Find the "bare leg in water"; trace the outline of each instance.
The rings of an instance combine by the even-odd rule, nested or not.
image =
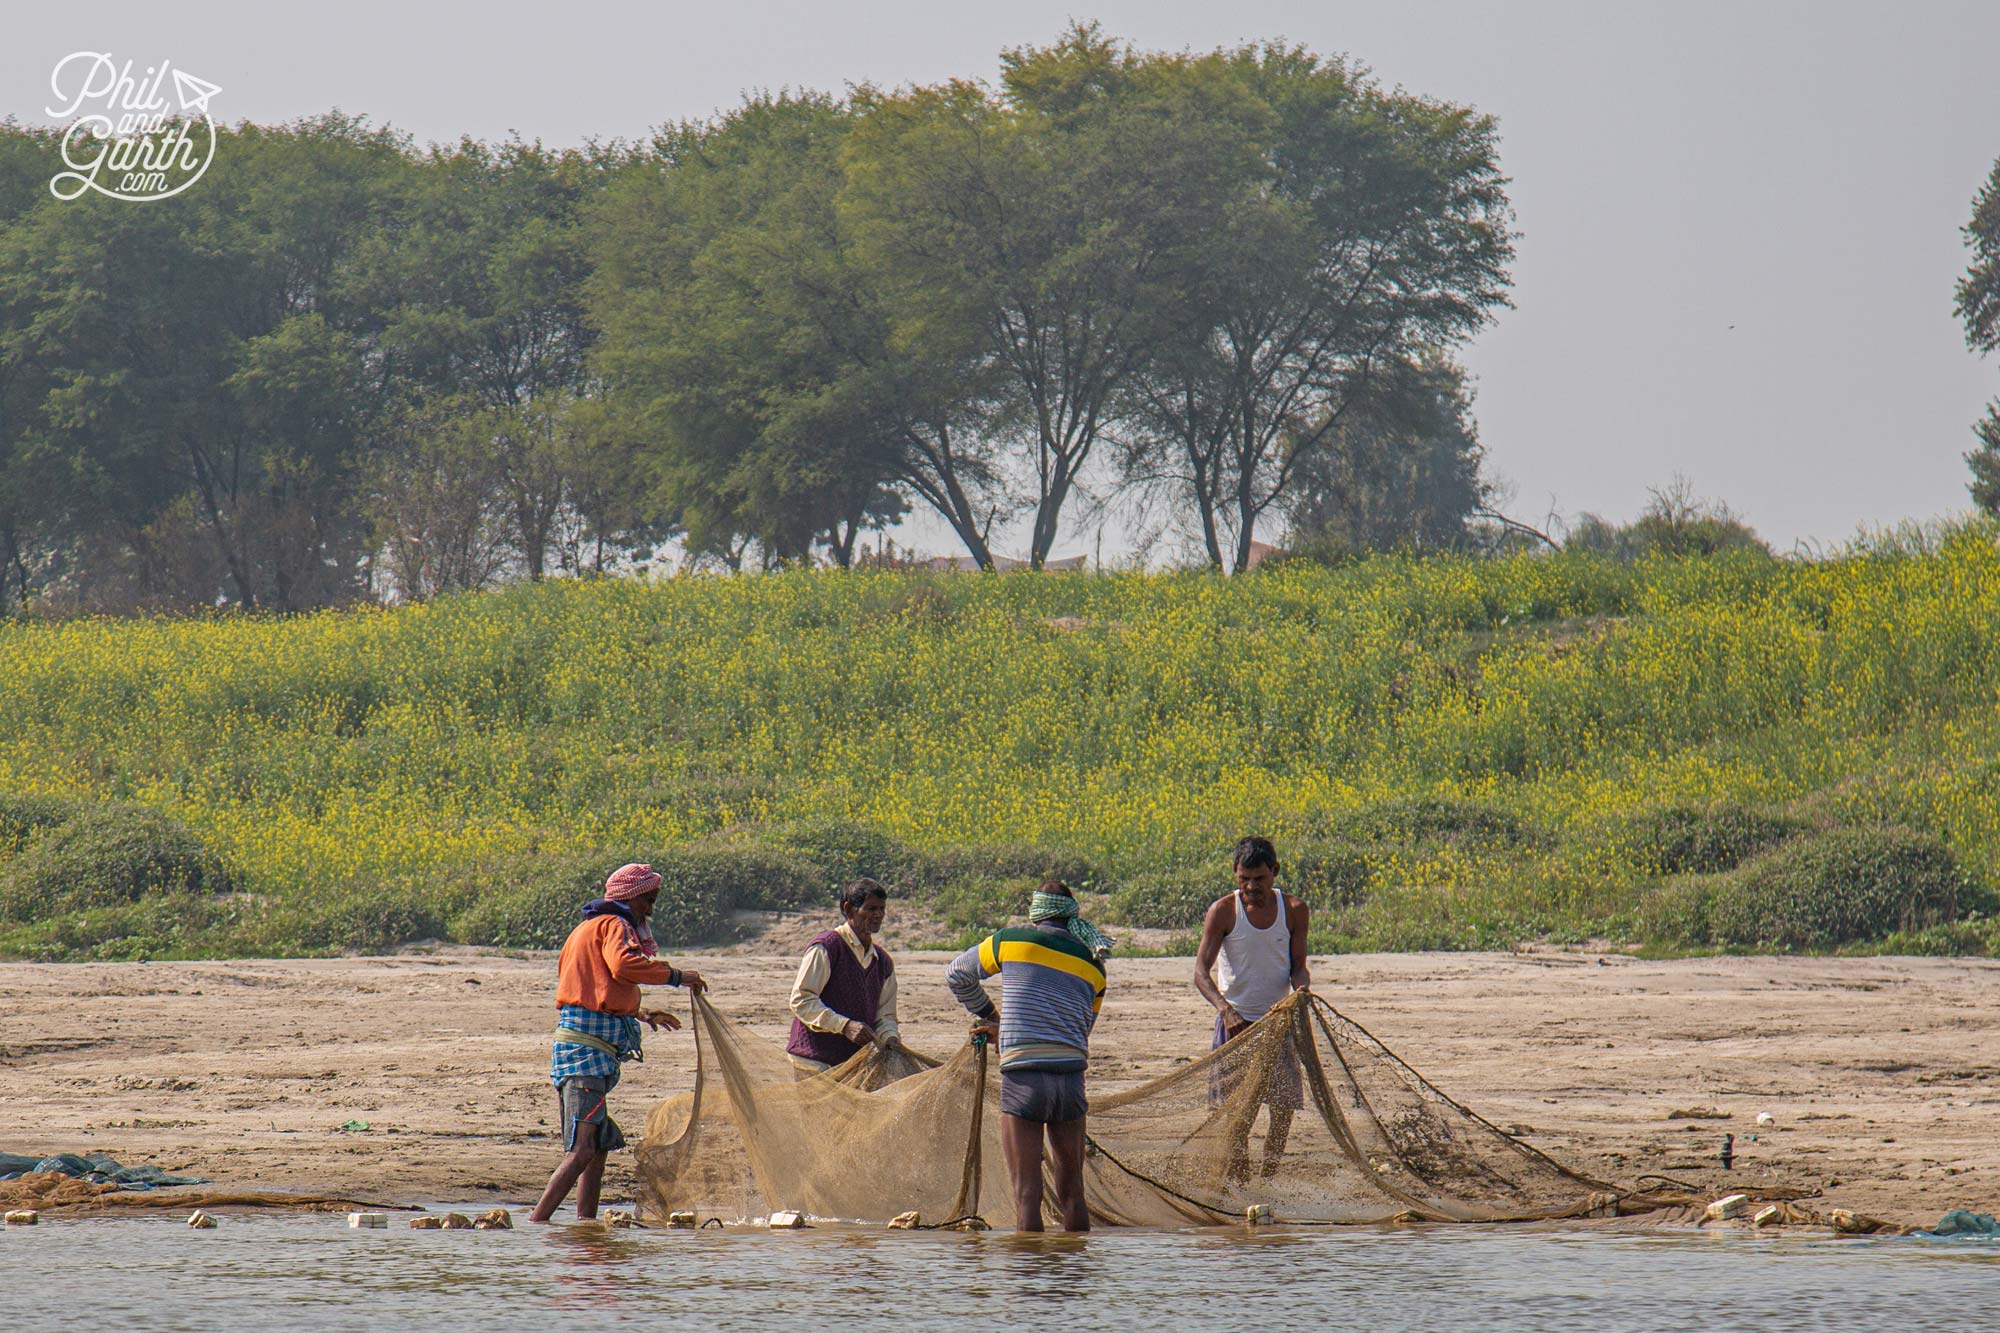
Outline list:
[[[1013,1188],[1017,1231],[1042,1232],[1043,1175],[1042,1170],[1043,1123],[1003,1113],[1000,1125],[1003,1154]]]
[[[1047,1134],[1057,1203],[1064,1229],[1074,1233],[1090,1230],[1090,1219],[1084,1195],[1083,1167],[1087,1120],[1079,1118],[1071,1121],[1048,1124]]]
[[[576,1215],[582,1221],[596,1218],[607,1155],[596,1151],[596,1126],[578,1123],[575,1130],[575,1145],[564,1157],[551,1177],[541,1198],[529,1216],[530,1222],[543,1223],[548,1222],[574,1185],[577,1190]]]
[[[1091,1227],[1082,1183],[1086,1119],[1047,1124],[1005,1114],[1001,1117],[1001,1137],[1003,1152],[1012,1183],[1018,1230],[1028,1232],[1044,1231],[1042,1212],[1044,1196],[1043,1143],[1045,1132],[1058,1212],[1066,1231],[1087,1231]]]

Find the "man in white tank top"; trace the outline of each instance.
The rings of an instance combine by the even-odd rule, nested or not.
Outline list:
[[[1245,837],[1234,848],[1235,891],[1213,903],[1205,916],[1195,975],[1196,989],[1217,1011],[1212,1050],[1221,1048],[1293,992],[1311,986],[1306,957],[1310,910],[1301,899],[1275,889],[1279,865],[1273,844],[1263,837]],[[1295,1111],[1304,1104],[1297,1058],[1289,1050],[1272,1075],[1263,1100],[1269,1114],[1262,1168],[1265,1177],[1277,1174]],[[1248,1177],[1248,1142],[1232,1155],[1232,1175]]]

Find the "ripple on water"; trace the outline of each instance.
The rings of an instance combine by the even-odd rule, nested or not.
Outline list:
[[[1947,1242],[1463,1227],[1281,1231],[1097,1232],[1087,1237],[899,1233],[824,1227],[800,1233],[616,1231],[576,1224],[502,1232],[350,1231],[339,1216],[226,1216],[217,1231],[189,1231],[179,1218],[50,1220],[0,1235],[10,1325],[267,1331],[275,1320],[301,1327],[518,1327],[560,1318],[563,1327],[697,1322],[709,1328],[790,1328],[863,1318],[868,1328],[923,1328],[968,1320],[1019,1328],[1447,1327],[1476,1320],[1465,1333],[1584,1329],[1605,1333],[1687,1327],[1875,1327],[1893,1319],[1981,1326],[2000,1306],[2000,1246]]]

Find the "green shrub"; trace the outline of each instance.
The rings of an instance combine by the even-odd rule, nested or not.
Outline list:
[[[1543,834],[1511,812],[1490,803],[1433,796],[1417,796],[1379,802],[1353,810],[1338,812],[1326,821],[1326,832],[1341,841],[1398,845],[1430,845],[1520,847],[1541,846],[1546,840]],[[1286,860],[1286,848],[1279,846],[1280,860]]]
[[[204,895],[173,895],[61,913],[28,924],[0,929],[0,956],[35,961],[120,961],[208,955],[217,933],[235,920],[236,905]]]
[[[1711,910],[1721,882],[1714,878],[1692,877],[1668,882],[1654,889],[1642,900],[1639,910],[1639,928],[1645,939],[1651,942],[1702,948],[1712,943]]]
[[[27,840],[17,855],[0,870],[0,919],[27,920],[52,913],[130,902],[162,894],[226,892],[235,886],[221,861],[183,824],[162,812],[131,803],[109,802],[82,809],[64,822],[44,826]]]
[[[82,803],[57,797],[37,796],[13,796],[0,794],[0,853],[13,853],[37,831],[66,823],[86,807]]]
[[[308,900],[294,918],[288,935],[304,952],[381,953],[412,941],[441,939],[448,935],[445,907],[432,895],[408,889],[385,887],[364,893],[351,893],[333,898]]]
[[[831,903],[820,867],[795,853],[731,841],[715,841],[648,853],[627,849],[528,856],[495,865],[486,876],[491,886],[452,924],[451,935],[462,942],[514,948],[557,949],[580,919],[582,905],[601,894],[606,876],[628,860],[650,864],[664,882],[650,925],[663,947],[682,948],[726,937],[734,910],[793,909]]]
[[[1711,874],[1727,871],[1802,832],[1806,826],[1802,821],[1737,805],[1720,805],[1704,809],[1677,806],[1644,811],[1626,821],[1619,836],[1627,858],[1638,868],[1654,874]]]
[[[1078,893],[1091,891],[1104,881],[1103,869],[1080,854],[1029,844],[999,844],[951,847],[914,857],[909,886],[920,891],[971,880],[1004,882],[1024,893],[1047,878],[1061,879]]]
[[[942,885],[929,898],[930,909],[948,924],[983,935],[1015,918],[1025,917],[1034,885],[1040,881],[971,878]]]
[[[836,897],[823,866],[797,852],[758,844],[742,839],[709,839],[664,853],[647,863],[663,876],[660,911],[680,898],[716,901],[724,913],[736,910],[790,910],[832,906]],[[604,868],[606,875],[620,863],[615,861]]]
[[[1712,943],[1751,948],[1826,949],[1857,941],[1879,940],[1895,932],[1918,932],[1956,920],[1969,909],[1982,905],[1985,896],[1970,889],[1951,848],[1931,835],[1895,827],[1842,829],[1799,839],[1748,864],[1719,884],[1708,913]]]
[[[907,885],[920,866],[920,860],[907,846],[894,837],[861,825],[833,819],[813,819],[780,827],[766,839],[771,846],[801,855],[819,868],[823,888],[830,893],[852,879],[869,877],[894,885]]]
[[[1137,876],[1112,895],[1110,906],[1117,921],[1140,928],[1198,929],[1211,903],[1231,890],[1228,876],[1214,868],[1162,869]]]
[[[1357,906],[1363,902],[1374,877],[1372,849],[1345,843],[1327,842],[1300,843],[1288,856],[1281,851],[1284,872],[1280,878],[1280,886],[1299,896],[1315,911]]]
[[[450,936],[461,943],[521,949],[557,949],[578,922],[580,907],[600,890],[607,871],[606,857],[585,851],[511,862],[504,872],[494,874],[477,901],[450,924]]]
[[[1129,880],[1110,897],[1110,910],[1114,920],[1137,927],[1185,930],[1199,928],[1210,905],[1234,889],[1226,859],[1208,865],[1169,867],[1145,872]],[[1353,907],[1363,903],[1374,875],[1372,849],[1347,843],[1314,840],[1280,846],[1280,888],[1301,898],[1317,913]]]
[[[1881,941],[1881,953],[1911,956],[2000,956],[2000,922],[1974,913],[1968,920],[1935,925],[1915,932],[1896,931]]]

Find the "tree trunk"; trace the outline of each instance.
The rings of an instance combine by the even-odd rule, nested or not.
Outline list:
[[[1255,522],[1258,515],[1258,507],[1253,503],[1254,485],[1254,470],[1246,469],[1239,475],[1235,500],[1238,520],[1232,574],[1241,574],[1247,569]]]
[[[1044,426],[1043,449],[1049,461],[1045,465],[1041,501],[1038,505],[1030,561],[1032,569],[1041,570],[1058,536],[1060,513],[1076,477],[1082,471],[1094,446],[1099,419],[1097,406],[1093,403],[1079,418],[1066,416],[1063,437],[1059,438]]]
[[[531,486],[518,481],[511,481],[514,522],[523,558],[531,581],[540,581],[545,575],[549,528],[552,521],[538,495]]]
[[[1074,477],[1067,456],[1058,456],[1053,465],[1048,484],[1037,507],[1029,556],[1030,567],[1038,571],[1043,568],[1057,536],[1060,512]]]
[[[254,609],[259,603],[244,559],[229,531],[228,522],[220,507],[211,465],[201,447],[190,439],[188,450],[196,483],[214,535],[241,602],[245,607]]]
[[[844,569],[852,568],[854,549],[865,518],[856,513],[842,520],[830,531],[828,545],[837,567]]]
[[[933,470],[928,474],[908,465],[900,469],[904,479],[944,518],[982,569],[993,570],[994,562],[984,531],[960,482],[952,458],[949,435],[941,430],[939,444],[935,445],[908,428],[903,432]]]
[[[17,533],[13,526],[0,527],[0,618],[4,618],[8,613],[10,599],[8,581],[20,566],[19,545]],[[25,579],[22,578],[20,588],[19,600],[25,601]]]
[[[1190,443],[1188,450],[1197,507],[1205,546],[1211,567],[1219,572],[1224,568],[1224,564],[1216,515],[1216,499],[1210,463],[1202,458],[1194,445]]]

